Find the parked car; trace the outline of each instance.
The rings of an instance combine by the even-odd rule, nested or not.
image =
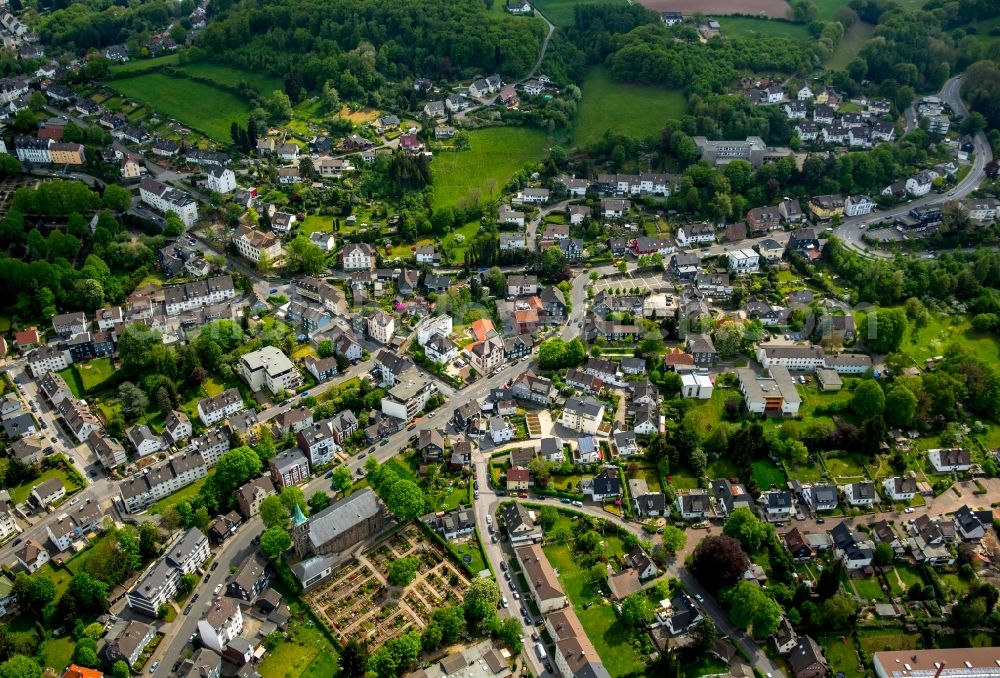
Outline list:
[[[219,565],[218,561],[214,561],[216,562],[213,562],[210,568],[211,571],[215,571],[218,567]]]
[[[154,661],[150,667],[149,673],[152,674],[156,671],[159,665],[159,661],[157,660],[158,661]]]

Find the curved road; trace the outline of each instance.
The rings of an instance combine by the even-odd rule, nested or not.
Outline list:
[[[547,26],[547,32],[542,42],[539,55],[532,68],[527,75],[523,78],[521,82],[527,81],[533,77],[540,67],[545,55],[549,41],[555,30],[556,26],[535,7],[533,7],[535,15],[543,19]]]
[[[870,222],[889,220],[907,213],[914,208],[963,198],[976,189],[985,176],[985,167],[992,159],[992,151],[985,134],[981,132],[974,137],[974,159],[970,171],[962,181],[946,195],[931,194],[913,200],[891,209],[863,216],[845,219],[834,232],[847,246],[866,255],[884,258],[891,258],[895,255],[868,246],[862,239],[864,232],[862,225]],[[947,80],[938,96],[951,107],[954,113],[959,116],[967,115],[968,111],[960,95],[962,74]]]

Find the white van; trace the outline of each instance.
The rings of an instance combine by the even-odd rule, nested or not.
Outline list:
[[[538,654],[539,659],[544,661],[547,657],[546,651],[542,643],[539,642],[535,644],[535,649],[537,656]]]

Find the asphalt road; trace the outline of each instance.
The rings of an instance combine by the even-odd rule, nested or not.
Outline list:
[[[868,215],[845,219],[834,232],[847,246],[871,256],[890,258],[896,255],[870,247],[861,240],[865,230],[862,225],[877,221],[886,221],[905,214],[917,207],[960,199],[974,191],[985,177],[985,167],[992,159],[992,151],[984,133],[980,132],[974,138],[975,151],[971,170],[963,180],[945,195],[930,194],[885,211],[874,212]],[[961,80],[963,76],[959,75],[947,80],[939,94],[940,98],[948,104],[957,116],[967,116],[968,111],[960,95]]]
[[[169,676],[174,663],[179,659],[192,634],[196,632],[198,621],[212,601],[214,588],[222,583],[223,589],[219,595],[224,595],[226,581],[230,575],[230,567],[238,566],[248,558],[257,548],[251,541],[263,530],[262,520],[258,515],[241,526],[235,535],[216,552],[214,562],[220,563],[215,571],[208,569],[209,579],[205,583],[203,573],[198,585],[186,604],[192,604],[190,613],[185,615],[181,611],[173,622],[161,626],[159,630],[164,633],[165,637],[151,657],[151,661],[160,661],[156,671],[151,673],[156,676]],[[199,596],[198,600],[192,603],[195,593]]]

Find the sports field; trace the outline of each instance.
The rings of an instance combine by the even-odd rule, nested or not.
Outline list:
[[[573,141],[579,146],[601,137],[606,129],[642,138],[658,136],[666,120],[679,118],[687,111],[687,100],[681,92],[663,88],[614,82],[606,68],[595,68],[588,75],[582,87],[583,96],[580,103]]]
[[[251,109],[248,104],[229,92],[202,83],[180,78],[174,78],[158,73],[150,73],[135,77],[109,81],[106,86],[151,108],[172,117],[185,125],[201,132],[219,142],[226,143],[230,141],[230,126],[234,120],[244,125]]]
[[[805,25],[759,18],[745,17],[725,17],[720,19],[723,35],[734,38],[765,36],[766,37],[785,37],[799,42],[803,42],[809,39],[810,35]]]
[[[502,127],[469,131],[470,149],[466,151],[436,153],[431,165],[434,180],[433,201],[435,209],[467,202],[482,202],[495,198],[514,174],[526,164],[540,161],[545,157],[546,137],[542,130],[524,127]]]

